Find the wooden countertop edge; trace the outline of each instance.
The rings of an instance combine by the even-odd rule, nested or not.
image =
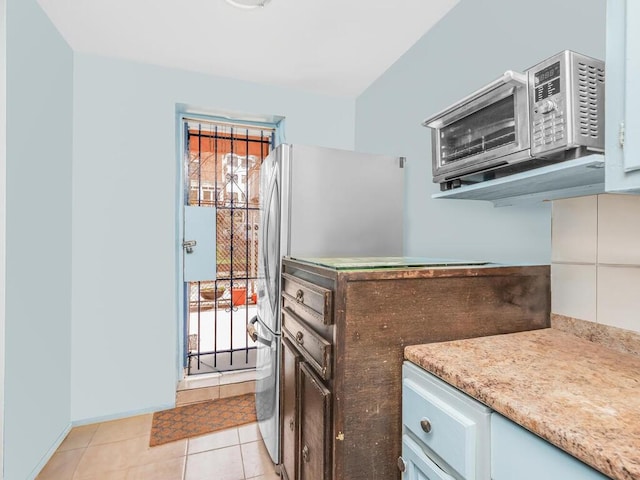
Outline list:
[[[550,266],[534,264],[528,265],[499,264],[491,263],[480,265],[421,266],[350,269],[341,270],[296,258],[284,257],[283,262],[292,267],[302,268],[331,278],[344,274],[348,274],[350,281],[356,281],[374,279],[379,280],[403,278],[409,279],[451,277],[500,276],[517,276],[528,275],[550,277]]]

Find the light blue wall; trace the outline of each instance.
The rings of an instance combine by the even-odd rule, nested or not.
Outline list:
[[[175,396],[178,334],[176,267],[176,208],[177,176],[175,106],[180,103],[211,111],[230,111],[286,116],[288,141],[409,156],[407,174],[406,247],[408,254],[481,258],[497,261],[549,262],[549,211],[548,207],[493,209],[484,203],[429,200],[438,187],[431,183],[429,134],[419,123],[427,116],[510,68],[521,69],[566,47],[599,57],[604,57],[604,0],[543,2],[537,11],[554,11],[537,36],[520,20],[533,12],[529,3],[504,0],[464,1],[364,93],[357,102],[81,54],[74,55],[33,0],[8,0],[7,39],[7,212],[5,426],[5,479],[28,479],[73,420],[79,422],[143,411],[172,404]]]
[[[0,105],[5,105],[5,108],[0,108],[0,279],[6,279],[6,160],[6,0],[0,0]],[[0,479],[3,479],[4,463],[4,413],[5,345],[5,301],[6,281],[0,281],[0,387],[0,434]]]
[[[353,149],[355,104],[353,100],[334,98],[83,54],[76,54],[74,80],[73,241],[74,245],[73,274],[72,420],[83,421],[170,406],[175,399],[178,353],[178,331],[176,267],[176,206],[178,161],[176,157],[176,104],[194,105],[202,110],[243,112],[286,116],[287,141]]]
[[[71,200],[73,55],[71,50],[53,27],[34,0],[7,0],[7,127],[6,308],[4,474],[6,480],[31,479],[70,424],[71,280]]]
[[[563,49],[570,49],[603,59],[605,55],[605,0],[540,0],[534,4],[520,0],[462,0],[456,7],[356,100],[356,149],[408,156],[406,172],[405,248],[407,254],[524,263],[549,263],[551,246],[550,229],[550,206],[494,208],[489,202],[454,200],[432,200],[431,195],[439,190],[438,184],[432,184],[430,130],[421,126],[421,122],[427,117],[498,77],[507,69],[522,70]]]

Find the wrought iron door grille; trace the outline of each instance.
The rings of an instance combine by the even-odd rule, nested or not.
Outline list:
[[[260,218],[259,197],[260,167],[273,145],[274,129],[243,125],[184,119],[185,141],[185,205],[216,207],[216,281],[188,283],[185,303],[188,307],[185,313],[185,361],[188,375],[255,367],[255,346],[250,345],[246,329],[247,322],[255,313],[257,289],[258,241]]]

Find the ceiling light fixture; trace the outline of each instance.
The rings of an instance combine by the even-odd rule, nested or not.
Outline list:
[[[229,4],[235,7],[243,9],[254,9],[264,7],[272,0],[224,0]]]

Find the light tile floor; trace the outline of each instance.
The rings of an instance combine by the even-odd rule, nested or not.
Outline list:
[[[152,414],[148,414],[124,419],[73,428],[39,475],[36,480],[246,480],[273,480],[280,479],[263,443],[256,423],[229,429],[198,437],[178,441],[154,447],[148,446]]]

